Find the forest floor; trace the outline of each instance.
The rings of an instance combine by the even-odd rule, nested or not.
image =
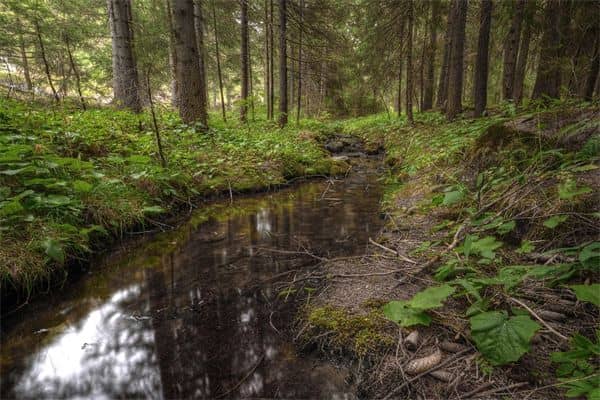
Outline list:
[[[167,165],[161,165],[150,113],[135,114],[106,107],[82,111],[72,107],[4,100],[0,101],[0,277],[3,296],[18,294],[26,297],[64,278],[69,267],[85,262],[91,253],[118,239],[169,228],[169,217],[184,215],[206,200],[220,196],[229,197],[241,192],[266,190],[288,183],[296,178],[341,174],[345,173],[349,165],[330,157],[320,141],[325,135],[325,124],[315,121],[303,121],[301,125],[280,129],[271,121],[258,120],[242,126],[233,115],[234,120],[224,124],[220,118],[212,118],[210,132],[203,133],[196,127],[184,126],[173,112],[161,110],[159,117],[160,132]]]
[[[482,119],[465,119],[448,124],[437,114],[419,114],[414,127],[379,116],[341,122],[338,130],[385,146],[389,168],[384,208],[387,224],[379,237],[372,238],[370,250],[362,259],[327,260],[296,284],[320,288],[301,313],[297,326],[297,337],[306,347],[355,366],[357,385],[363,398],[511,398],[546,399],[583,396],[596,399],[600,392],[600,315],[600,292],[599,193],[600,108],[594,105],[562,105],[553,109],[498,113]]]

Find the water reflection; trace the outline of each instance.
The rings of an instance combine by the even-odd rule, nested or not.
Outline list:
[[[26,312],[3,323],[1,358],[1,398],[248,398],[353,398],[354,389],[347,381],[347,371],[307,356],[299,356],[282,331],[294,321],[293,302],[284,302],[273,285],[275,276],[291,269],[299,269],[314,263],[314,258],[305,255],[269,252],[265,248],[309,251],[326,256],[361,251],[372,231],[379,228],[377,211],[380,192],[372,174],[356,173],[343,183],[332,185],[321,183],[306,184],[296,189],[235,202],[234,206],[222,205],[199,227],[191,222],[176,231],[157,236],[133,251],[110,257],[94,273],[76,283],[65,293],[32,305]]]

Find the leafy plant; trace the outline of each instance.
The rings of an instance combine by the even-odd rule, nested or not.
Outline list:
[[[569,285],[568,287],[574,291],[576,295],[578,300],[583,301],[591,302],[598,307],[600,307],[600,284],[591,284],[589,285]]]
[[[540,326],[528,316],[524,315],[510,316],[504,311],[488,311],[470,317],[471,335],[478,349],[489,362],[493,365],[501,365],[516,361],[529,350],[529,344],[531,339]]]
[[[600,369],[598,365],[600,354],[600,330],[596,330],[596,343],[581,335],[577,334],[571,338],[569,351],[563,352],[556,352],[551,355],[551,360],[555,363],[559,363],[556,373],[560,380],[567,389],[566,397],[575,397],[586,396],[587,399],[592,400],[600,399]]]
[[[442,286],[430,287],[414,295],[412,299],[405,301],[391,301],[383,307],[384,315],[389,319],[397,323],[401,326],[406,327],[419,324],[428,326],[431,322],[431,318],[425,311],[435,308],[441,307],[443,303],[456,289],[449,285],[440,285]]]

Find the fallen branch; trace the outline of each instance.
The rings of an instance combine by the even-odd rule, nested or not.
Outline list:
[[[397,251],[389,248],[380,244],[376,242],[371,238],[369,238],[369,243],[370,243],[382,249],[391,253],[405,261],[409,263],[416,264],[417,264],[417,262],[403,255]]]
[[[529,307],[524,303],[512,297],[507,298],[515,303],[516,303],[524,308],[535,318],[539,321],[551,332],[563,340],[568,341],[568,338],[557,331],[553,328],[546,322],[536,313]]]
[[[254,373],[254,372],[262,362],[265,357],[264,353],[260,358],[247,374],[233,387],[229,390],[216,397],[218,398],[222,398],[226,396],[238,388],[248,377]]]

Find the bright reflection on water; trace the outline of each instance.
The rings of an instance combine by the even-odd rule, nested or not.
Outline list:
[[[1,361],[1,398],[95,398],[99,399],[128,398],[312,398],[353,399],[356,389],[349,381],[348,371],[306,355],[299,355],[285,331],[293,323],[295,302],[279,295],[278,281],[292,279],[283,273],[308,267],[316,262],[311,256],[289,254],[290,250],[310,251],[325,256],[362,252],[369,236],[379,228],[378,203],[381,194],[373,174],[364,171],[351,175],[345,182],[306,184],[294,189],[207,207],[196,214],[189,223],[174,231],[158,235],[114,253],[92,267],[90,273],[71,284],[60,293],[36,302],[2,322]],[[278,253],[265,250],[274,248],[287,251]]]

